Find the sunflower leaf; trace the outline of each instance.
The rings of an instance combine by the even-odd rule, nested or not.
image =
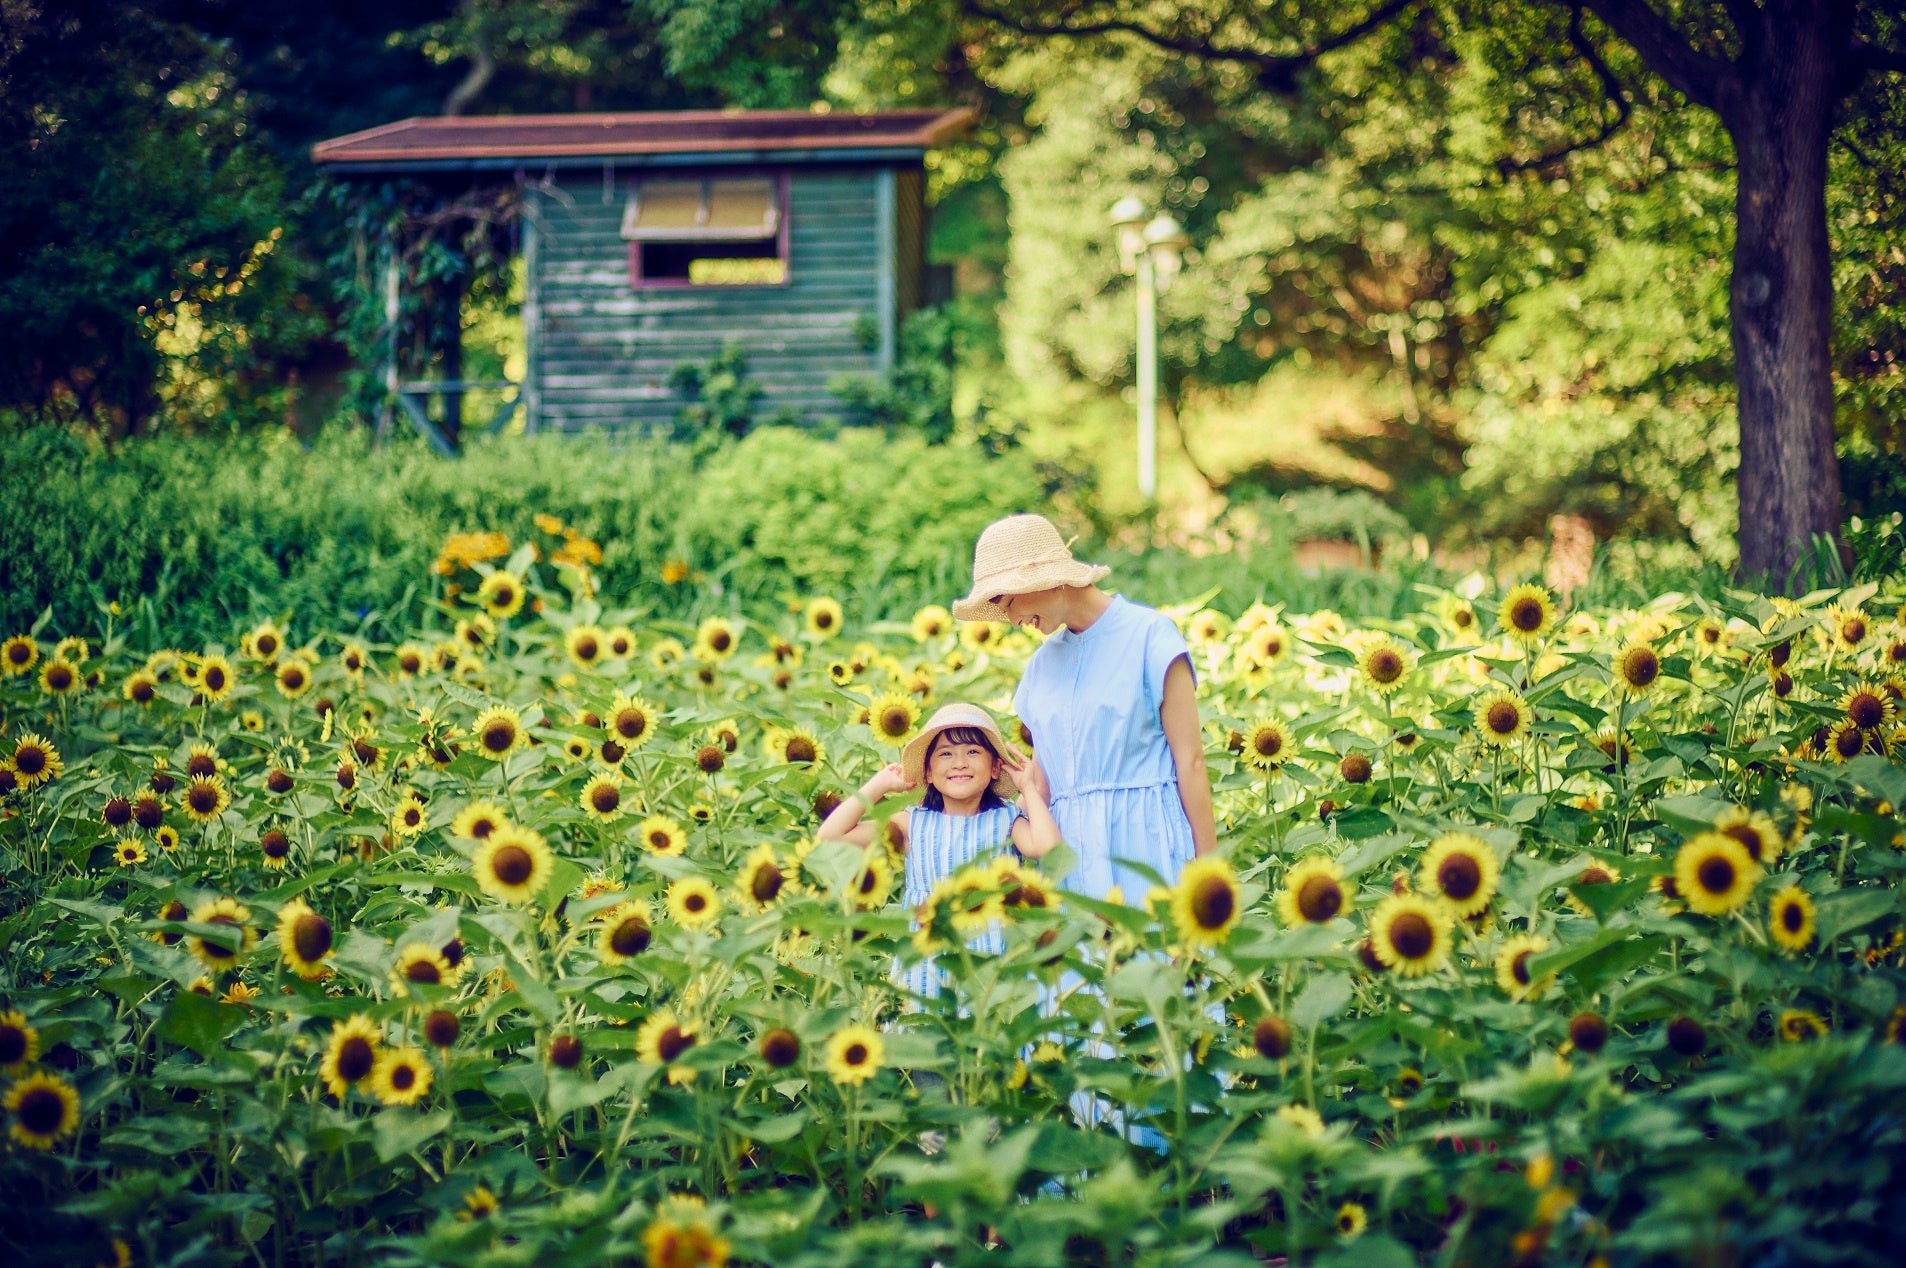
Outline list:
[[[400,1157],[413,1153],[452,1125],[456,1116],[450,1109],[420,1115],[401,1107],[387,1107],[378,1113],[372,1123],[373,1146],[380,1162],[388,1163]]]
[[[1341,1010],[1350,1000],[1352,993],[1350,976],[1342,973],[1327,973],[1312,977],[1291,1007],[1289,1015],[1293,1024],[1304,1029],[1314,1028]]]
[[[1827,946],[1844,934],[1862,927],[1900,909],[1900,896],[1897,891],[1886,889],[1851,889],[1825,895],[1816,903],[1817,937],[1822,947]]]

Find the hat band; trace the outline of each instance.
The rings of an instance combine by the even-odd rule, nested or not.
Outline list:
[[[976,576],[972,592],[978,594],[985,592],[997,581],[1013,576],[1023,577],[1036,570],[1046,569],[1053,565],[1062,563],[1090,569],[1090,565],[1084,565],[1074,558],[1069,551],[1062,548],[1058,551],[1019,562]]]

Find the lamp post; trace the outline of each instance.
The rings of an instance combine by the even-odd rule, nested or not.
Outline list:
[[[1176,221],[1164,212],[1147,219],[1149,208],[1136,196],[1128,196],[1116,203],[1110,215],[1123,271],[1137,280],[1137,358],[1138,482],[1140,495],[1148,502],[1156,497],[1156,414],[1157,380],[1156,297],[1167,290],[1178,272],[1188,239]]]

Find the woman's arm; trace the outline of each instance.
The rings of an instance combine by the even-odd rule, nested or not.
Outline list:
[[[845,798],[824,820],[817,832],[817,839],[822,841],[841,840],[866,848],[872,844],[877,824],[863,817],[888,793],[904,790],[907,786],[901,766],[895,763],[884,768],[866,782],[861,789]],[[898,825],[904,842],[905,824],[903,817],[889,821]]]
[[[1195,684],[1188,659],[1180,655],[1167,669],[1160,718],[1173,758],[1181,800],[1192,830],[1196,855],[1202,856],[1215,850],[1217,846],[1213,806],[1195,694]]]
[[[1012,842],[1022,855],[1029,858],[1037,858],[1044,855],[1061,841],[1061,833],[1046,801],[1043,775],[1038,773],[1034,760],[1013,748],[1010,756],[1002,758],[1003,766],[1021,793],[1020,806],[1024,816],[1015,819],[1012,828]]]

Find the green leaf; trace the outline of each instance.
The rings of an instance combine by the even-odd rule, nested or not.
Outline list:
[[[1892,890],[1862,888],[1838,891],[1821,897],[1816,904],[1816,933],[1820,945],[1827,946],[1844,934],[1860,928],[1900,909],[1900,895]]]
[[[1325,1252],[1313,1261],[1315,1268],[1416,1268],[1417,1258],[1401,1243],[1385,1234],[1367,1233],[1352,1242]]]
[[[450,1127],[455,1121],[455,1112],[445,1109],[421,1115],[402,1107],[387,1107],[378,1112],[372,1124],[372,1140],[378,1160],[387,1163],[414,1152]]]
[[[168,1002],[155,1028],[160,1035],[193,1051],[208,1060],[225,1061],[233,1057],[223,1041],[244,1022],[246,1014],[243,1008],[221,1003],[192,991],[182,989]]]
[[[1306,985],[1290,1008],[1289,1016],[1292,1023],[1304,1029],[1314,1028],[1339,1011],[1349,1002],[1352,994],[1351,978],[1346,973],[1326,973],[1313,977]]]

